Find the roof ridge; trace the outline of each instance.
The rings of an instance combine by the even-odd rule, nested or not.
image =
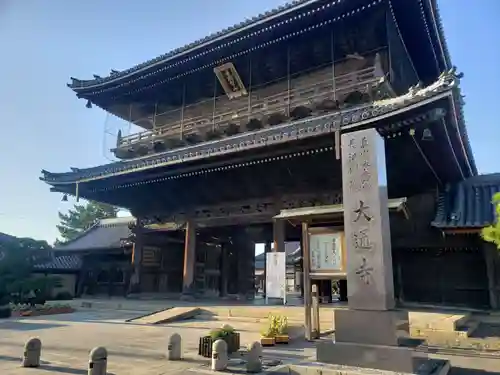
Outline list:
[[[94,221],[94,223],[81,232],[76,236],[75,237],[56,246],[54,246],[54,249],[60,249],[61,246],[64,246],[72,243],[86,235],[90,232],[98,227],[99,227],[99,221],[101,220],[97,219],[99,220]]]
[[[120,71],[112,70],[108,76],[104,77],[95,76],[95,78],[90,80],[81,80],[71,77],[72,83],[67,85],[71,88],[77,90],[102,84],[116,79],[120,79],[128,75],[162,62],[167,61],[189,51],[194,51],[203,46],[203,44],[215,42],[219,38],[224,38],[228,37],[233,33],[240,32],[246,28],[251,27],[263,22],[270,21],[284,12],[290,12],[298,8],[321,1],[322,0],[295,0],[272,9],[266,12],[260,13],[256,16],[252,17],[216,32],[190,43],[142,63],[136,65],[130,68]],[[338,4],[346,0],[331,0],[329,6]]]

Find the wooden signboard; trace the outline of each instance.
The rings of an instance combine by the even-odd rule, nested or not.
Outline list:
[[[346,275],[346,263],[344,239],[344,233],[332,228],[309,228],[309,235],[310,263],[310,272],[312,278],[340,277]]]

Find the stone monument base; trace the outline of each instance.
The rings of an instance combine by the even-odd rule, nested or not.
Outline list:
[[[411,348],[405,347],[374,345],[354,343],[338,342],[321,342],[317,344],[317,361],[323,363],[327,364],[357,367],[376,370],[380,370],[412,374],[421,374],[424,369],[429,368],[434,362],[430,359],[426,357],[424,353],[417,353]],[[428,371],[423,373],[434,373]]]
[[[412,374],[421,375],[446,375],[450,369],[449,361],[445,360],[440,360],[428,359],[418,370],[408,373],[401,372],[397,373],[392,371],[380,370],[365,368],[354,366],[350,366],[327,364],[314,362],[308,363],[302,363],[278,367],[268,372],[274,374],[287,374],[308,375],[312,373],[326,375],[408,375]]]

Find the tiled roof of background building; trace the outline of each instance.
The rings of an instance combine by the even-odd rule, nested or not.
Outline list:
[[[119,248],[122,246],[122,240],[127,238],[131,235],[129,225],[135,223],[135,218],[131,217],[120,217],[122,218],[103,219],[99,221],[91,227],[82,233],[75,239],[59,245],[55,247],[55,250],[65,251],[93,250]]]
[[[495,218],[494,208],[491,202],[494,194],[500,191],[500,173],[475,176],[458,183],[448,185],[445,190],[439,195],[436,215],[435,219],[432,223],[433,226],[444,229],[465,228],[481,228],[494,222]]]
[[[58,270],[75,271],[80,269],[82,264],[81,258],[77,255],[63,255],[61,256],[56,256],[50,261],[44,263],[36,264],[32,267],[36,270],[45,271],[56,271]]]

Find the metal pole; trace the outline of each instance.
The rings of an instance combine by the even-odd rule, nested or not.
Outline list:
[[[215,75],[214,82],[214,86],[213,103],[213,107],[212,126],[212,130],[215,131],[215,118],[216,104],[217,90],[217,86],[218,80],[217,75]]]
[[[181,124],[180,125],[180,137],[182,140],[184,133],[184,119],[185,103],[186,89],[186,85],[184,81],[183,86],[182,101],[180,117]]]
[[[290,43],[288,43],[287,46],[287,116],[290,116],[290,109],[291,105],[290,101],[291,81],[290,72],[291,68],[290,55]]]
[[[250,121],[251,117],[252,107],[252,55],[250,51],[249,56],[249,81],[248,96],[248,100],[247,121]]]
[[[334,30],[332,27],[331,34],[331,50],[332,72],[332,82],[333,100],[336,101],[336,90],[335,69],[335,58],[334,54],[335,46],[335,37]],[[334,135],[335,149],[335,154],[336,160],[340,160],[341,156],[341,152],[340,121],[339,124],[339,128],[335,131]]]
[[[302,224],[302,241],[303,263],[303,273],[304,281],[303,279],[304,289],[304,319],[305,335],[305,339],[310,341],[312,339],[311,330],[311,291],[310,268],[310,253],[309,242],[308,223],[304,222]]]
[[[158,102],[155,102],[155,106],[153,118],[153,132],[156,128],[156,118],[157,114]]]

